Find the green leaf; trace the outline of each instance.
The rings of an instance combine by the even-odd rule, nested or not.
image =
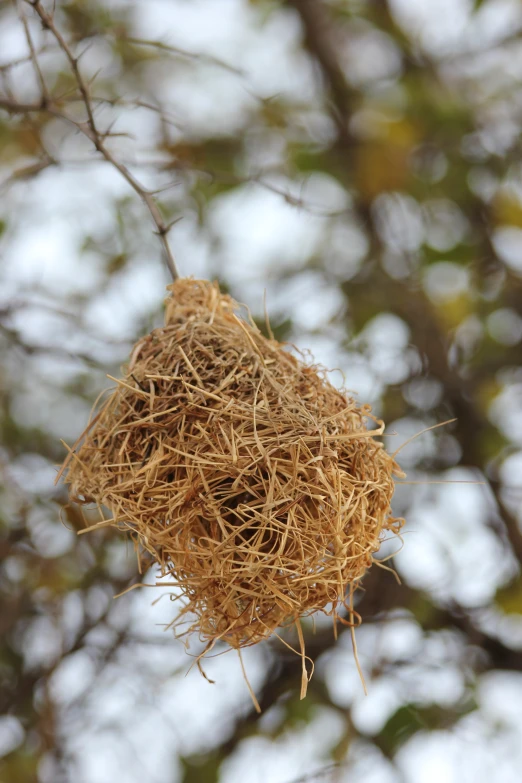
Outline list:
[[[38,757],[34,755],[30,755],[22,750],[11,753],[0,762],[0,783],[33,783],[37,778]]]
[[[406,742],[415,734],[420,731],[428,731],[448,729],[454,725],[460,718],[477,708],[476,702],[470,697],[452,707],[442,706],[435,704],[421,706],[410,704],[400,707],[390,718],[378,737],[376,742],[386,756],[390,757],[394,755],[398,748]]]
[[[422,628],[438,627],[438,623],[437,618],[439,614],[439,611],[425,593],[415,592],[413,600],[408,607],[419,624]]]
[[[386,724],[379,736],[379,745],[383,751],[388,756],[393,755],[396,750],[416,733],[425,728],[424,722],[421,718],[419,709],[411,705],[407,705],[398,709],[391,717]]]
[[[218,783],[219,777],[219,768],[221,761],[220,756],[216,753],[210,753],[203,756],[196,756],[188,758],[182,758],[181,762],[183,770],[182,783]]]
[[[101,33],[111,28],[116,21],[121,25],[124,21],[124,14],[120,13],[120,18],[116,19],[114,15],[100,3],[80,3],[71,2],[63,5],[62,10],[66,16],[73,36],[78,40]]]
[[[476,247],[472,244],[467,244],[461,243],[446,251],[440,251],[426,245],[423,248],[423,260],[428,264],[437,263],[441,261],[446,261],[464,266],[468,265],[476,259],[477,251]]]
[[[287,318],[282,321],[276,323],[270,322],[270,328],[275,339],[283,343],[288,337],[292,328],[292,319]],[[269,337],[267,326],[265,320],[261,318],[253,318],[256,324],[264,336]]]

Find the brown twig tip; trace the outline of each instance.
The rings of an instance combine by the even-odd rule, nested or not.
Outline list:
[[[296,624],[303,663],[302,695],[306,694],[307,666],[299,618],[321,610],[337,619],[344,606],[349,612],[348,626],[356,622],[348,597],[374,559],[383,531],[399,532],[402,521],[391,517],[390,507],[397,465],[375,438],[384,428],[368,431],[369,406],[361,406],[330,385],[319,368],[298,361],[274,340],[265,338],[254,325],[235,316],[239,305],[209,282],[184,279],[171,284],[165,326],[144,337],[134,348],[128,368],[69,464],[66,480],[74,500],[93,499],[111,509],[114,525],[126,528],[159,563],[162,575],[171,574],[186,601],[174,623],[212,643],[222,639],[238,650],[268,637],[282,624]]]

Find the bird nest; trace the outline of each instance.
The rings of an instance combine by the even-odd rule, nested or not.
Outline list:
[[[329,384],[323,370],[299,360],[274,339],[266,339],[252,321],[238,316],[239,305],[210,282],[182,279],[169,286],[165,324],[137,342],[123,377],[89,426],[80,444],[71,450],[64,466],[72,499],[83,504],[94,502],[111,510],[109,523],[131,532],[159,565],[163,576],[170,574],[184,600],[176,623],[187,622],[187,631],[197,631],[209,648],[220,639],[239,650],[271,636],[280,626],[296,623],[304,662],[304,647],[299,618],[320,610],[342,620],[355,623],[350,595],[372,562],[385,531],[399,532],[402,521],[391,517],[390,506],[398,466],[376,438],[383,433],[383,424],[373,419],[369,405],[361,405]]]

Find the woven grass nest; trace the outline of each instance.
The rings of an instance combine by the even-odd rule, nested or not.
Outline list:
[[[346,624],[355,623],[350,596],[371,563],[386,530],[398,534],[402,521],[391,517],[390,506],[398,466],[376,438],[383,433],[383,424],[372,419],[370,406],[358,404],[328,383],[323,370],[300,361],[274,339],[266,339],[251,320],[238,317],[239,305],[211,282],[182,278],[169,287],[165,324],[137,342],[124,375],[63,464],[72,499],[82,504],[94,502],[111,510],[112,524],[130,532],[181,590],[184,603],[175,623],[186,623],[188,632],[197,631],[209,648],[221,639],[237,650],[267,638],[283,625],[296,624],[304,663],[304,645],[299,618],[321,610],[337,619],[349,612]],[[368,419],[378,426],[368,431]]]

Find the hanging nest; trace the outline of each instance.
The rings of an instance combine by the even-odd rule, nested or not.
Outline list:
[[[94,502],[111,510],[111,524],[129,531],[159,564],[162,575],[171,575],[185,600],[177,622],[187,621],[189,631],[197,631],[209,648],[219,639],[239,650],[269,637],[279,626],[295,623],[302,643],[299,618],[320,610],[339,618],[338,612],[347,606],[353,624],[353,608],[349,597],[372,562],[385,530],[399,533],[401,521],[391,517],[390,506],[398,466],[374,437],[383,434],[383,424],[373,419],[369,405],[360,405],[330,385],[322,370],[299,361],[274,339],[266,339],[254,324],[237,316],[239,305],[210,282],[182,279],[169,286],[165,324],[136,343],[124,377],[87,429],[80,446],[71,451],[64,465],[72,499],[82,504]],[[367,430],[366,421],[377,423],[377,429]]]

